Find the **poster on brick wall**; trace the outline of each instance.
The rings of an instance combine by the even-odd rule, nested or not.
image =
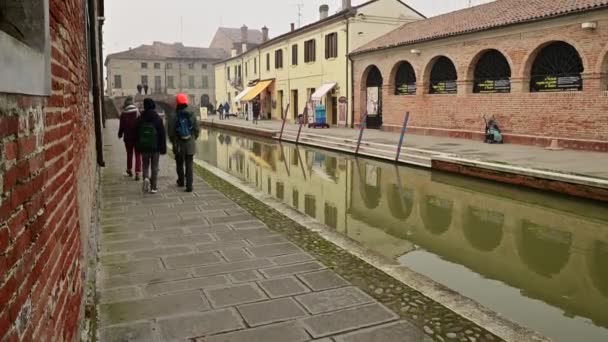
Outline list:
[[[416,93],[417,88],[416,83],[405,83],[397,86],[396,91],[397,95],[415,95]]]
[[[571,75],[559,76],[549,75],[547,76],[533,76],[531,83],[531,91],[536,92],[548,92],[571,91],[581,91],[583,88],[583,81],[581,75]]]
[[[474,87],[474,93],[509,93],[511,90],[511,83],[510,79],[499,79],[497,80],[475,80]]]
[[[430,93],[433,94],[456,94],[457,92],[457,82],[455,81],[438,81],[436,82],[432,82],[431,85]]]
[[[368,117],[369,116],[374,116],[378,115],[379,99],[379,92],[380,88],[376,87],[368,87],[367,90],[367,107],[366,105]]]

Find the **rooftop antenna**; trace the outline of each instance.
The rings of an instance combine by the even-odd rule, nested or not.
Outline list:
[[[302,21],[304,4],[303,0],[299,1],[301,2],[295,4],[296,8],[297,8],[298,24],[298,28],[302,27],[301,26]]]
[[[183,42],[183,16],[180,16],[180,42],[184,43]]]
[[[472,7],[472,0],[468,0],[468,6],[469,8]]]

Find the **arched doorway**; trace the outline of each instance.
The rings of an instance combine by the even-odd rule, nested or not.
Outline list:
[[[581,74],[584,70],[583,61],[577,50],[570,44],[563,42],[553,42],[542,48],[536,57],[532,66],[530,92],[548,92],[571,91],[583,91],[583,82]]]
[[[567,263],[570,257],[570,249],[572,242],[572,233],[560,231],[546,226],[541,226],[525,220],[522,225],[521,236],[521,240],[519,246],[519,252],[524,263],[534,272],[545,277],[550,278],[558,274]]]
[[[416,76],[415,71],[410,63],[406,61],[401,61],[403,62],[398,63],[397,68],[394,74],[395,95],[416,95],[417,86],[416,85]]]
[[[455,66],[451,60],[444,56],[439,56],[434,62],[430,75],[430,83],[429,94],[457,94],[457,72]]]
[[[371,66],[369,70],[365,81],[366,101],[367,124],[367,128],[377,129],[382,126],[382,92],[383,78],[379,69],[375,66]]]
[[[503,234],[504,214],[470,206],[466,212],[463,226],[464,236],[471,245],[478,250],[486,252],[490,252],[496,249],[500,244],[502,240]]]
[[[204,93],[201,97],[201,107],[207,107],[207,108],[211,105],[209,95],[205,94]]]
[[[424,199],[422,205],[422,218],[425,228],[434,235],[441,235],[447,232],[452,222],[452,218],[454,203],[453,201],[435,196],[427,195]]]
[[[495,49],[489,50],[482,54],[475,66],[474,75],[474,84],[473,93],[510,93],[511,89],[511,68],[508,61],[502,53]]]

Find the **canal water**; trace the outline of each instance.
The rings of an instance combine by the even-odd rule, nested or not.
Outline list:
[[[198,157],[238,178],[365,246],[442,284],[523,325],[557,341],[608,342],[608,209],[601,204],[441,173],[406,167],[309,148],[291,145],[218,131],[204,130],[200,138]]]

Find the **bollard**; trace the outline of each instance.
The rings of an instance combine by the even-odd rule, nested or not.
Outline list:
[[[363,117],[363,119],[361,123],[361,126],[357,144],[356,148],[355,155],[358,155],[360,149],[360,145],[361,143],[364,130],[366,127],[366,122],[368,114],[366,113]]]
[[[404,136],[406,132],[407,127],[409,120],[410,112],[408,111],[405,116],[404,121],[401,132],[399,144],[397,150],[396,158],[395,161],[398,162],[400,157],[401,152],[404,139]]]
[[[286,108],[283,113],[283,120],[281,129],[279,139],[279,141],[282,141],[283,132],[284,130],[287,118],[287,114],[289,110],[290,104],[288,103]]]

